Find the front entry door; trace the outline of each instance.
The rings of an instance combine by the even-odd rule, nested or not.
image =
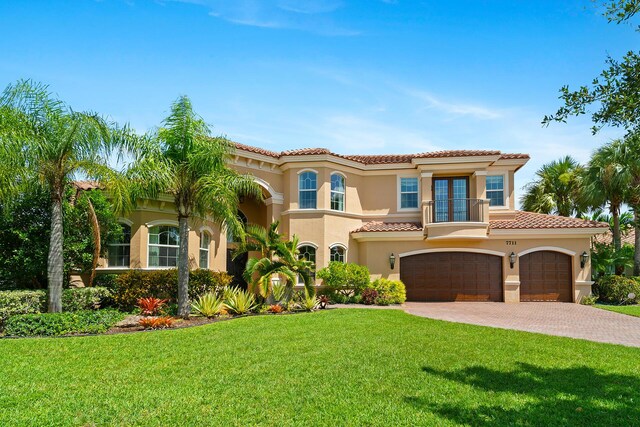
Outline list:
[[[433,185],[434,215],[433,222],[469,221],[468,191],[468,177],[454,177],[452,178],[433,178]]]

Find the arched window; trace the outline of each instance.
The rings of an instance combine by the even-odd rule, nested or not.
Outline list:
[[[299,258],[307,260],[312,262],[315,267],[316,259],[316,247],[309,245],[304,245],[299,247]],[[310,273],[312,279],[315,279],[315,272],[313,269]],[[298,276],[298,282],[303,283],[302,277]]]
[[[130,251],[131,227],[127,224],[120,224],[122,228],[122,237],[116,242],[108,244],[108,267],[130,267]]]
[[[331,176],[331,209],[338,211],[345,211],[345,177],[338,173],[333,173]]]
[[[345,247],[339,245],[335,245],[331,247],[330,248],[330,261],[343,262],[345,262],[346,255],[346,251]]]
[[[312,171],[306,171],[299,174],[299,209],[317,209],[317,174]]]
[[[203,269],[209,269],[209,251],[211,239],[209,233],[204,231],[200,233],[200,240],[199,263],[199,267]]]
[[[148,263],[149,267],[176,267],[178,263],[179,241],[179,232],[177,227],[159,225],[161,226],[153,226],[149,228],[148,249]]]
[[[237,212],[237,216],[238,220],[242,223],[245,228],[248,223],[248,220],[245,214],[239,210]],[[227,242],[230,243],[238,242],[239,239],[236,235],[235,237],[231,231],[232,230],[227,229]]]

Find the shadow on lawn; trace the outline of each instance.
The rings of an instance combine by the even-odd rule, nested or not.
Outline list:
[[[429,367],[422,367],[423,372],[475,388],[488,394],[487,400],[479,405],[470,405],[468,399],[454,400],[444,404],[433,403],[424,398],[406,397],[406,401],[417,408],[435,413],[454,422],[475,425],[493,425],[497,424],[524,425],[640,425],[640,382],[637,377],[619,374],[606,374],[585,366],[565,368],[545,368],[520,362],[513,371],[502,371],[479,366],[473,366],[455,371],[439,370]],[[502,396],[498,393],[505,393],[511,396]]]

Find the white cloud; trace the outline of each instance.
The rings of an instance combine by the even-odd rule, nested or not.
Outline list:
[[[435,110],[448,115],[457,116],[468,116],[482,120],[493,120],[503,117],[504,112],[496,109],[470,103],[453,102],[445,101],[428,92],[421,90],[403,88],[402,92],[407,95],[417,99],[424,103],[424,108],[431,110]]]

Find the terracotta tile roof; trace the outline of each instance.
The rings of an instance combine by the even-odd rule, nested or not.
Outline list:
[[[73,181],[73,185],[79,190],[85,191],[88,190],[97,189],[101,188],[101,186],[98,182],[92,181],[84,181],[78,180],[80,181]]]
[[[383,164],[410,163],[412,159],[423,158],[442,158],[483,156],[500,155],[499,159],[527,159],[530,157],[526,154],[504,154],[496,150],[449,150],[408,154],[359,155],[345,155],[334,153],[325,148],[305,148],[276,152],[235,142],[237,149],[276,158],[280,158],[284,156],[313,155],[327,154],[365,164]]]
[[[608,224],[600,222],[560,216],[556,215],[551,215],[521,211],[517,211],[513,219],[508,219],[490,220],[490,229],[555,229],[578,228],[608,228]]]
[[[613,240],[612,232],[608,231],[605,233],[594,236],[594,243],[612,244]],[[635,231],[632,227],[628,232],[622,234],[621,239],[623,245],[627,244],[631,245],[635,245]]]
[[[364,224],[359,228],[354,231],[354,233],[361,232],[383,232],[406,231],[422,231],[422,227],[420,223],[414,222],[390,222],[376,221],[372,221]]]

